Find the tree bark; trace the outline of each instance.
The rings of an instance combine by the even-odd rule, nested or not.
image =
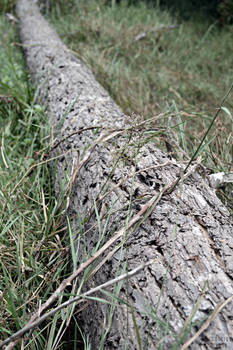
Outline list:
[[[119,295],[132,307],[116,303],[111,326],[104,342],[104,349],[133,349],[140,349],[137,331],[141,340],[141,349],[157,349],[160,342],[164,349],[171,349],[177,338],[182,340],[183,327],[198,299],[200,303],[193,320],[194,324],[188,337],[194,335],[217,305],[233,295],[233,260],[232,256],[233,240],[233,220],[227,210],[197,170],[179,182],[175,189],[173,187],[186,165],[170,159],[161,151],[155,147],[137,121],[130,124],[129,119],[112,100],[87,67],[70,52],[40,13],[36,5],[28,0],[19,0],[17,4],[17,14],[20,21],[20,34],[29,70],[33,80],[38,87],[40,100],[47,104],[49,115],[56,139],[59,143],[53,150],[53,154],[64,155],[58,158],[55,191],[58,197],[62,192],[61,180],[72,179],[72,191],[69,195],[69,218],[77,229],[78,215],[85,224],[86,235],[81,238],[82,251],[79,255],[85,258],[84,250],[90,253],[97,243],[101,232],[105,232],[101,245],[121,227],[125,227],[125,234],[117,244],[121,246],[87,282],[86,288],[98,285],[116,276],[126,266],[130,270],[151,259],[156,259],[155,263],[149,266],[142,272],[123,283]],[[233,344],[232,302],[229,302],[213,320],[208,327],[191,345],[190,349],[221,349],[226,345],[230,348]],[[92,301],[82,313],[83,328],[90,337],[92,349],[99,349],[102,330],[107,330],[110,312],[110,306]],[[144,220],[128,230],[127,223],[138,214]],[[152,198],[157,199],[152,205],[150,213],[140,214]],[[94,200],[101,219],[100,229],[96,228],[96,216],[94,208]],[[204,293],[203,290],[207,280],[208,285]]]

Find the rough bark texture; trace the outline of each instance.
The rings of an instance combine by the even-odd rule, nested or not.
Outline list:
[[[123,285],[120,296],[126,299],[135,309],[134,314],[142,342],[142,349],[156,349],[160,338],[164,349],[171,349],[175,341],[174,335],[179,335],[185,321],[189,316],[203,289],[204,284],[208,280],[209,286],[194,317],[196,324],[190,334],[195,333],[202,323],[218,304],[233,295],[233,260],[232,256],[233,242],[233,221],[227,210],[198,172],[195,172],[169,194],[164,194],[147,219],[136,229],[127,233],[122,252],[118,250],[102,267],[89,282],[89,286],[94,286],[116,276],[118,267],[122,267],[126,261],[129,270],[149,259],[157,258],[157,263],[150,266]],[[95,130],[88,130],[67,138],[54,150],[59,154],[72,150],[58,161],[58,179],[72,172],[76,165],[86,157],[86,162],[78,173],[70,199],[69,211],[70,217],[77,217],[78,212],[83,220],[93,209],[93,199],[98,200],[103,193],[111,189],[125,179],[118,187],[98,203],[99,211],[112,207],[112,214],[109,219],[106,235],[114,233],[116,229],[125,225],[131,203],[131,218],[135,215],[146,201],[160,191],[165,185],[175,180],[184,166],[180,164],[172,164],[138,172],[142,169],[171,161],[151,143],[138,146],[143,139],[143,132],[123,134],[111,138],[107,141],[98,143],[89,150],[99,135]],[[40,99],[47,102],[52,124],[59,140],[83,128],[100,126],[111,129],[129,127],[126,117],[96,80],[90,70],[79,60],[72,55],[39,12],[38,8],[30,0],[18,0],[17,13],[20,20],[20,33],[29,69],[33,79],[40,87]],[[190,349],[229,349],[233,347],[232,301],[220,313],[210,325],[190,347]],[[111,328],[104,344],[104,349],[123,349],[128,342],[128,349],[138,349],[135,327],[129,309],[122,305],[116,307]],[[92,303],[82,314],[84,330],[89,334],[93,349],[99,349],[101,333],[105,326],[109,316],[109,307],[100,303]],[[93,228],[85,237],[86,249],[92,249],[99,237],[99,232]],[[87,229],[96,222],[94,214],[87,224]],[[55,189],[59,195],[59,183],[57,179]],[[102,221],[102,229],[106,221],[106,216]],[[168,330],[163,324],[168,321]],[[137,174],[130,178],[136,169]]]

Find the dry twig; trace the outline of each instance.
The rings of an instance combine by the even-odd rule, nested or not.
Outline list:
[[[48,312],[42,316],[37,318],[34,322],[29,323],[24,327],[20,330],[5,340],[1,343],[0,344],[0,348],[19,338],[23,337],[25,333],[33,329],[48,318],[52,316],[57,312],[64,308],[65,308],[81,299],[88,297],[90,295],[102,290],[103,289],[121,281],[127,278],[131,277],[147,266],[155,262],[157,260],[151,260],[141,265],[127,273],[124,274],[101,285],[75,297],[65,302],[53,309]],[[11,349],[10,345],[5,349]]]
[[[211,315],[204,323],[202,326],[195,335],[188,340],[182,347],[181,350],[184,350],[188,348],[196,339],[198,337],[208,328],[210,324],[216,317],[227,304],[233,300],[233,296],[231,296],[223,302],[217,306],[217,307]]]

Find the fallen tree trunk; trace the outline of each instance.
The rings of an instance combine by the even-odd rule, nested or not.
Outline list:
[[[94,302],[82,312],[83,328],[90,337],[92,349],[99,349],[103,330],[111,323],[103,344],[104,349],[134,349],[156,349],[159,343],[163,345],[163,349],[171,349],[177,338],[182,343],[191,321],[196,323],[188,337],[194,335],[211,313],[216,310],[211,322],[204,323],[201,334],[191,345],[191,349],[218,349],[233,342],[232,305],[233,283],[233,221],[228,211],[198,172],[197,164],[182,175],[186,165],[170,159],[150,142],[140,122],[131,125],[127,118],[95,79],[90,70],[68,50],[47,22],[40,14],[38,8],[30,0],[18,0],[17,12],[20,22],[20,34],[29,70],[33,79],[39,86],[40,100],[47,104],[56,139],[52,152],[63,157],[58,157],[55,189],[57,196],[61,194],[61,180],[66,182],[63,194],[69,197],[69,215],[75,228],[78,215],[85,224],[86,235],[80,239],[84,260],[84,245],[88,255],[94,249],[102,232],[101,245],[112,235],[124,228],[111,253],[105,253],[106,262],[87,282],[86,288],[98,285],[114,277],[127,266],[128,271],[151,259],[155,259],[154,263],[122,285],[119,297],[128,303],[115,303],[113,318],[108,305]],[[96,228],[96,221],[99,214],[101,228]],[[225,301],[227,306],[218,309],[218,304]]]

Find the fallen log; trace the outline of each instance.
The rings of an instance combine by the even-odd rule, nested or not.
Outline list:
[[[132,124],[97,81],[89,69],[67,49],[56,33],[42,16],[34,2],[27,0],[19,0],[17,4],[17,15],[19,19],[20,33],[29,71],[34,82],[39,87],[39,99],[47,105],[55,137],[52,154],[63,155],[56,160],[57,174],[55,182],[55,194],[69,197],[68,213],[74,227],[78,226],[78,216],[85,225],[86,234],[78,237],[81,249],[80,260],[91,253],[99,241],[102,246],[111,235],[118,235],[113,249],[104,253],[104,262],[87,282],[85,288],[99,285],[118,275],[123,270],[132,270],[143,262],[155,259],[154,264],[147,266],[144,271],[122,283],[118,296],[125,303],[112,300],[112,306],[93,301],[82,311],[83,329],[89,336],[93,349],[156,349],[160,345],[169,350],[178,340],[182,345],[188,330],[191,349],[218,349],[233,344],[232,304],[233,284],[233,219],[198,170],[199,164],[195,163],[184,173],[187,164],[170,159],[151,142],[145,130],[146,122]],[[95,225],[98,218],[99,228]]]

